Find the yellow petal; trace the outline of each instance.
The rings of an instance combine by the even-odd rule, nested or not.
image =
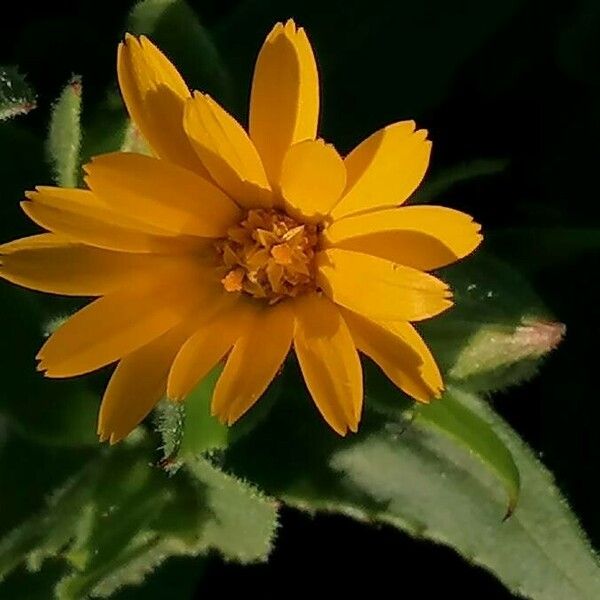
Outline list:
[[[457,210],[436,206],[408,206],[347,217],[333,223],[324,233],[324,241],[329,245],[370,254],[401,264],[422,270],[431,270],[447,265],[471,253],[481,243],[480,227],[470,216]]]
[[[414,131],[416,124],[412,121],[397,123],[379,130],[356,147],[345,159],[348,180],[344,196],[330,213],[335,220],[350,214],[381,208],[397,206],[405,202],[418,186],[424,177],[429,161],[431,142],[426,140],[427,131],[423,130]]]
[[[434,393],[434,397],[438,397],[444,389],[443,379],[438,366],[430,350],[425,342],[414,326],[408,322],[397,321],[393,322],[380,322],[380,325],[386,328],[394,334],[404,339],[419,355],[423,363],[421,367],[421,372],[424,380],[428,386]]]
[[[21,239],[0,246],[0,276],[14,283],[36,290],[64,295],[91,296],[103,295],[126,285],[142,271],[150,272],[169,260],[168,257],[108,251],[76,243],[63,236],[52,234],[42,234]]]
[[[294,347],[306,385],[318,409],[327,423],[340,435],[345,435],[348,429],[356,432],[361,415],[363,396],[362,369],[356,349],[349,330],[337,307],[326,297],[315,294],[309,294],[298,299],[294,305],[296,318],[294,334]]]
[[[168,378],[167,395],[172,401],[182,401],[213,367],[219,361],[223,358],[242,334],[249,318],[249,304],[239,300],[235,302],[230,302],[215,315],[213,310],[206,316],[206,320],[200,324],[200,328],[183,344],[174,361]]]
[[[130,35],[126,35],[125,42],[119,45],[117,65],[119,84],[128,111],[132,119],[157,156],[185,168],[207,174],[196,155],[183,129],[183,117],[185,101],[191,96],[185,83],[175,68],[165,56],[144,36],[138,39]]]
[[[46,229],[69,237],[80,242],[101,248],[146,253],[175,251],[179,248],[190,248],[196,239],[199,245],[202,239],[175,235],[137,220],[118,214],[109,206],[89,191],[76,189],[38,187],[36,191],[26,193],[30,201],[20,203],[24,211],[35,223]]]
[[[38,368],[50,377],[68,377],[92,371],[115,361],[143,346],[181,322],[195,309],[202,304],[206,296],[215,289],[208,283],[203,283],[205,288],[201,289],[199,282],[207,282],[211,274],[198,268],[183,267],[179,270],[169,269],[158,270],[150,276],[139,277],[126,287],[110,293],[86,306],[65,322],[42,347],[37,357],[40,361]]]
[[[175,328],[124,357],[119,363],[110,380],[101,404],[98,421],[98,431],[101,441],[109,439],[111,444],[116,443],[128,435],[150,412],[165,394],[168,373],[175,355],[183,340],[182,328]]]
[[[425,319],[441,313],[453,304],[450,300],[451,294],[446,284],[429,274],[376,257],[356,252],[335,248],[318,253],[316,260],[318,269],[317,276],[317,283],[334,302],[370,318],[375,319],[413,321]]]
[[[443,388],[440,372],[428,348],[413,327],[408,322],[375,322],[342,308],[342,314],[350,330],[357,348],[376,362],[391,381],[406,393],[418,401],[427,402],[438,396]]]
[[[253,80],[251,94],[249,127],[250,135],[261,155],[270,183],[275,190],[278,186],[283,159],[289,147],[302,140],[315,139],[317,130],[319,111],[319,85],[317,67],[311,46],[303,28],[297,28],[293,21],[289,20],[285,25],[278,23],[267,37],[257,59]]]
[[[220,237],[226,235],[227,229],[241,219],[240,209],[219,188],[201,176],[163,160],[138,154],[119,152],[98,156],[85,166],[86,182],[94,194],[119,214],[157,226],[173,234],[183,234],[210,237]]]
[[[215,387],[211,410],[221,421],[231,425],[253,406],[265,391],[279,370],[290,348],[293,331],[293,316],[288,302],[282,302],[271,307],[265,307],[254,315],[247,325],[245,330],[235,343],[222,373]]]
[[[193,98],[186,103],[184,122],[184,127],[198,156],[214,180],[239,204],[247,208],[271,205],[270,189],[262,163],[255,146],[239,123],[213,100],[207,95],[195,92]]]
[[[344,163],[340,156],[332,145],[326,144],[321,140],[307,140],[293,145],[286,154],[283,162],[281,174],[281,191],[289,213],[298,218],[313,219],[326,215],[335,204],[343,191],[346,183],[346,175]]]

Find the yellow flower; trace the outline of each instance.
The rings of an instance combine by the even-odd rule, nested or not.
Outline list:
[[[111,153],[94,158],[85,168],[87,190],[38,187],[21,206],[30,218],[49,232],[1,245],[1,275],[14,283],[51,293],[99,297],[66,321],[39,350],[39,370],[56,379],[84,374],[119,360],[102,401],[97,432],[114,443],[127,435],[166,393],[172,401],[181,401],[220,360],[227,360],[212,397],[212,413],[230,425],[251,408],[272,381],[293,346],[309,392],[326,422],[339,434],[358,430],[363,400],[362,371],[358,351],[372,358],[396,385],[417,400],[425,403],[442,392],[442,378],[430,351],[411,323],[435,316],[452,305],[447,285],[427,272],[468,255],[480,242],[479,226],[466,214],[438,206],[402,206],[421,182],[429,162],[431,143],[412,121],[399,122],[379,130],[342,158],[333,146],[318,138],[319,92],[317,65],[305,32],[291,21],[276,24],[260,51],[254,72],[248,132],[209,95],[190,91],[173,65],[147,38],[127,36],[118,51],[118,80],[128,112],[155,154]]]

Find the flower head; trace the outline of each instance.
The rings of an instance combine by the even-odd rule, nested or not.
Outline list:
[[[48,232],[2,245],[0,275],[20,285],[52,293],[99,297],[66,321],[39,350],[39,369],[50,377],[72,377],[118,361],[100,407],[98,433],[113,443],[127,435],[166,393],[171,400],[180,402],[219,361],[226,360],[212,398],[212,412],[228,424],[234,423],[261,397],[293,346],[309,392],[327,423],[339,434],[357,430],[363,403],[362,374],[359,352],[372,358],[396,385],[423,403],[439,395],[444,385],[434,358],[411,323],[432,317],[452,306],[448,285],[427,272],[468,255],[481,241],[478,225],[466,214],[438,206],[402,206],[421,182],[428,165],[431,144],[412,121],[399,122],[379,130],[342,158],[333,146],[318,138],[319,91],[316,62],[305,32],[291,21],[274,27],[260,50],[253,79],[248,132],[210,96],[190,91],[173,65],[147,38],[127,36],[118,51],[118,79],[127,110],[154,154],[113,153],[95,157],[85,168],[87,189],[37,188],[22,205],[26,214]]]

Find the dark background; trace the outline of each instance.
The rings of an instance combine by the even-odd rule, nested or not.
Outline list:
[[[504,173],[454,187],[442,203],[471,212],[490,235],[486,243],[528,274],[557,319],[567,324],[567,337],[534,381],[495,397],[496,407],[534,448],[553,473],[597,549],[600,545],[600,493],[596,484],[600,452],[597,430],[600,413],[596,381],[598,326],[597,250],[582,251],[581,240],[599,225],[600,51],[600,1],[582,0],[558,4],[521,0],[400,0],[190,1],[212,36],[231,75],[232,89],[221,100],[243,121],[252,66],[262,40],[275,21],[292,17],[306,28],[317,53],[322,79],[322,134],[344,153],[373,130],[400,119],[413,118],[429,131],[435,146],[431,171],[478,158],[501,158],[510,161]],[[198,597],[226,590],[277,596],[296,591],[319,593],[324,588],[349,593],[368,580],[372,591],[398,595],[413,590],[428,598],[443,580],[446,592],[469,598],[510,598],[505,589],[486,573],[468,565],[447,548],[412,540],[391,528],[374,529],[339,517],[309,517],[284,509],[277,546],[268,565],[244,567],[228,564],[213,556],[199,565],[203,573]],[[0,243],[31,231],[17,207],[23,189],[51,181],[41,159],[50,105],[73,73],[82,74],[84,90],[84,120],[90,118],[114,82],[115,53],[132,2],[82,0],[78,2],[11,3],[12,15],[0,24],[0,64],[17,64],[38,94],[38,109],[0,133]],[[523,228],[508,244],[492,234],[509,228]],[[193,67],[181,67],[193,88],[203,86],[193,78]]]

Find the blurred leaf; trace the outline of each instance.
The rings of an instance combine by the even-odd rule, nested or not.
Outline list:
[[[257,561],[265,561],[271,551],[273,538],[277,527],[277,503],[263,494],[254,486],[218,469],[206,459],[198,458],[188,462],[186,469],[200,485],[205,495],[205,506],[211,517],[203,525],[201,544],[203,548],[215,547],[226,557],[244,564]]]
[[[126,152],[131,152],[148,155],[152,156],[152,152],[147,142],[143,137],[141,133],[132,121],[130,120],[125,131],[123,142],[121,147],[121,151]]]
[[[442,271],[441,277],[453,289],[455,306],[444,314],[419,326],[448,382],[457,382],[473,390],[487,392],[498,390],[523,381],[536,373],[540,362],[560,341],[564,332],[564,326],[554,321],[546,307],[527,281],[507,263],[492,257],[483,251],[479,251],[473,256]]]
[[[107,597],[121,587],[139,583],[169,556],[197,556],[214,549],[227,558],[244,562],[264,560],[270,550],[276,523],[276,505],[248,485],[226,474],[202,459],[193,459],[173,477],[151,465],[152,454],[142,435],[138,433],[119,446],[104,450],[53,494],[44,509],[12,530],[0,540],[0,580],[25,561],[30,570],[38,571],[49,559],[63,561],[70,571],[56,586],[56,597],[62,600],[78,600],[91,596]]]
[[[145,34],[172,60],[190,87],[211,93],[223,101],[227,101],[231,90],[229,76],[211,36],[188,3],[183,0],[141,0],[131,11],[127,25],[128,32],[139,35]]]
[[[227,447],[229,428],[219,423],[217,419],[210,414],[210,404],[214,387],[223,367],[219,364],[204,378],[188,396],[183,404],[165,401],[158,406],[157,425],[163,441],[164,456],[166,461],[185,461],[207,451]]]
[[[441,433],[453,439],[460,444],[473,455],[479,458],[486,467],[504,484],[508,497],[508,505],[505,518],[509,517],[514,511],[518,502],[520,490],[520,476],[518,468],[510,451],[488,423],[455,399],[449,392],[443,398],[428,405],[419,406],[416,419],[436,429]]]
[[[55,182],[58,186],[72,188],[76,187],[79,179],[81,139],[82,135],[80,122],[82,97],[82,86],[81,77],[75,75],[64,89],[52,109],[49,132],[47,143],[47,152],[49,160],[53,168]]]
[[[483,383],[479,382],[479,387],[482,391],[497,389],[518,383],[536,373],[538,361],[559,345],[567,328],[561,323],[542,320],[529,320],[524,318],[519,326],[513,327],[491,324],[481,326],[459,353],[449,373],[449,377],[454,380],[485,379]]]
[[[4,425],[2,432],[4,439],[0,449],[0,479],[3,491],[1,502],[0,521],[0,537],[20,523],[42,509],[48,495],[66,480],[72,473],[77,471],[96,454],[98,447],[81,448],[75,453],[69,448],[55,447],[33,443],[17,434],[14,428],[6,427],[6,422],[2,421]]]
[[[36,107],[35,95],[22,76],[15,67],[8,67],[0,66],[0,121],[7,120],[19,115],[26,114]]]
[[[519,228],[500,229],[490,233],[488,242],[493,251],[504,259],[515,263],[521,271],[532,273],[568,266],[588,254],[592,255],[600,253],[600,228],[572,227],[523,227]]]
[[[176,599],[192,599],[205,570],[205,562],[203,558],[173,557],[162,564],[137,587],[129,587],[121,589],[115,594],[111,596],[111,600],[164,600],[165,590],[169,591],[169,596]]]
[[[478,159],[449,167],[432,175],[426,179],[411,198],[409,203],[414,204],[431,202],[440,197],[455,185],[482,177],[494,175],[501,173],[508,167],[508,160],[498,159]]]
[[[255,481],[271,494],[290,505],[310,512],[321,511],[341,513],[361,521],[386,523],[415,536],[451,546],[469,561],[490,570],[515,594],[548,600],[594,599],[600,584],[600,569],[591,547],[548,472],[519,438],[484,402],[469,393],[453,388],[447,392],[453,403],[454,418],[470,413],[471,424],[481,420],[510,451],[521,474],[521,496],[513,515],[503,523],[506,506],[505,496],[493,474],[461,444],[424,418],[418,418],[408,425],[401,411],[396,419],[367,411],[359,434],[344,438],[336,437],[318,420],[309,398],[292,395],[276,406],[269,418],[250,439],[243,440],[230,451],[227,465],[243,476]]]
[[[96,445],[95,426],[99,399],[85,380],[53,380],[44,378],[35,368],[35,357],[44,339],[43,323],[47,320],[47,315],[39,301],[39,296],[2,281],[0,288],[0,325],[6,340],[10,340],[10,351],[5,352],[0,367],[3,388],[0,397],[0,411],[22,435],[43,443],[65,446]]]
[[[183,403],[162,402],[157,409],[157,428],[163,441],[163,449],[166,465],[177,467],[192,458],[213,450],[225,449],[231,441],[235,441],[251,432],[262,421],[266,418],[283,389],[281,376],[276,377],[256,405],[239,421],[232,428],[222,424],[209,412],[213,391],[224,365],[219,364],[200,382]]]
[[[511,515],[518,502],[520,486],[520,475],[511,453],[489,424],[474,412],[463,405],[450,393],[445,393],[441,399],[433,401],[429,405],[416,404],[404,398],[399,390],[370,362],[365,365],[365,395],[368,408],[391,418],[392,422],[406,422],[406,427],[410,427],[413,422],[426,429],[430,429],[454,441],[480,460],[485,467],[491,472],[504,487],[508,498],[506,506],[506,517]]]
[[[85,134],[82,139],[81,162],[86,163],[93,157],[101,154],[120,150],[125,142],[129,125],[128,115],[118,92],[111,89],[103,100],[86,112],[86,118],[84,124]]]

